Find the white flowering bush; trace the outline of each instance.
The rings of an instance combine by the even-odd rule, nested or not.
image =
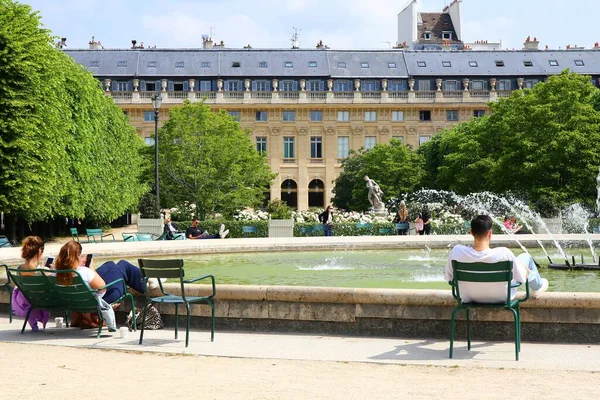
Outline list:
[[[188,202],[184,202],[182,205],[169,209],[170,218],[174,221],[188,221],[192,219],[195,215],[196,209],[196,204]]]
[[[237,221],[259,221],[268,220],[269,216],[267,212],[260,210],[245,209],[238,211],[233,215],[233,219]]]

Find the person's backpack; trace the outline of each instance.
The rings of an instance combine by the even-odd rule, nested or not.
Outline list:
[[[145,330],[158,330],[164,328],[164,323],[157,309],[152,305],[148,305],[147,308],[145,321],[142,320],[143,309],[135,308],[136,321],[137,329],[141,328],[143,322]],[[133,320],[131,312],[127,318],[127,324],[130,330],[133,330]]]

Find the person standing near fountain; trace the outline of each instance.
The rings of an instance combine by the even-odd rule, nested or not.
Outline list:
[[[408,223],[408,210],[406,204],[404,200],[402,200],[398,209],[397,213],[392,222],[393,223],[395,224],[400,223]],[[406,229],[397,229],[397,234],[400,235],[407,235],[409,230],[408,228]]]
[[[449,254],[444,276],[446,282],[451,282],[453,278],[452,260],[467,263],[481,262],[486,263],[494,263],[502,261],[513,261],[513,279],[520,283],[529,282],[531,298],[539,298],[548,288],[549,284],[547,279],[541,277],[534,261],[530,254],[524,253],[516,257],[511,250],[505,247],[489,248],[492,235],[492,219],[486,215],[478,215],[471,222],[471,233],[474,238],[473,248],[459,244],[455,246]],[[459,282],[459,289],[463,302],[494,303],[501,303],[505,301],[507,290],[506,283],[491,283]],[[516,297],[516,288],[512,288],[511,299]]]
[[[333,225],[333,216],[332,207],[328,206],[325,211],[319,214],[318,219],[324,226],[324,232],[325,236],[332,236],[334,223]]]

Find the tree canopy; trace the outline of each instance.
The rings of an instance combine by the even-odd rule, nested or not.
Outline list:
[[[367,198],[368,190],[364,179],[365,175],[376,181],[384,193],[384,202],[394,198],[401,198],[403,194],[411,192],[418,186],[424,176],[424,161],[422,156],[413,151],[398,140],[393,140],[388,144],[379,144],[368,150],[351,151],[350,155],[343,163],[343,170],[335,181],[333,204],[339,208],[357,211],[365,211],[371,208]]]
[[[110,221],[136,205],[142,193],[147,189],[139,183],[140,167],[142,160],[138,152],[143,142],[128,124],[125,115],[103,92],[99,82],[72,59],[54,47],[50,32],[41,27],[39,15],[31,10],[30,6],[9,0],[0,0],[0,210],[31,222],[62,216],[85,218],[96,221]]]
[[[422,147],[419,152],[426,157],[427,182],[437,188],[451,190],[461,194],[484,190],[500,193],[513,192],[525,198],[533,204],[558,206],[573,202],[590,203],[596,196],[595,180],[600,162],[600,133],[599,90],[592,85],[589,77],[565,71],[559,75],[550,77],[546,82],[539,83],[531,90],[516,91],[508,98],[490,104],[490,116],[464,123],[451,130],[442,133]]]
[[[191,103],[187,101],[182,106],[169,109],[169,119],[159,131],[159,165],[161,196],[161,205],[176,205],[187,201],[195,203],[197,215],[202,219],[211,213],[217,212],[229,215],[241,208],[258,206],[262,205],[265,188],[270,186],[274,177],[265,157],[257,152],[250,138],[250,133],[241,129],[239,124],[226,111],[212,112],[210,107],[202,103]]]

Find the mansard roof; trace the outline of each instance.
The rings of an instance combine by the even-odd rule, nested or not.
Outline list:
[[[388,50],[320,50],[288,49],[234,50],[226,49],[212,50],[190,49],[126,49],[122,50],[64,50],[68,54],[98,77],[184,77],[265,78],[353,78],[407,78],[411,76],[544,76],[556,74],[568,68],[580,74],[600,75],[600,51],[593,50],[525,51],[416,51]]]

